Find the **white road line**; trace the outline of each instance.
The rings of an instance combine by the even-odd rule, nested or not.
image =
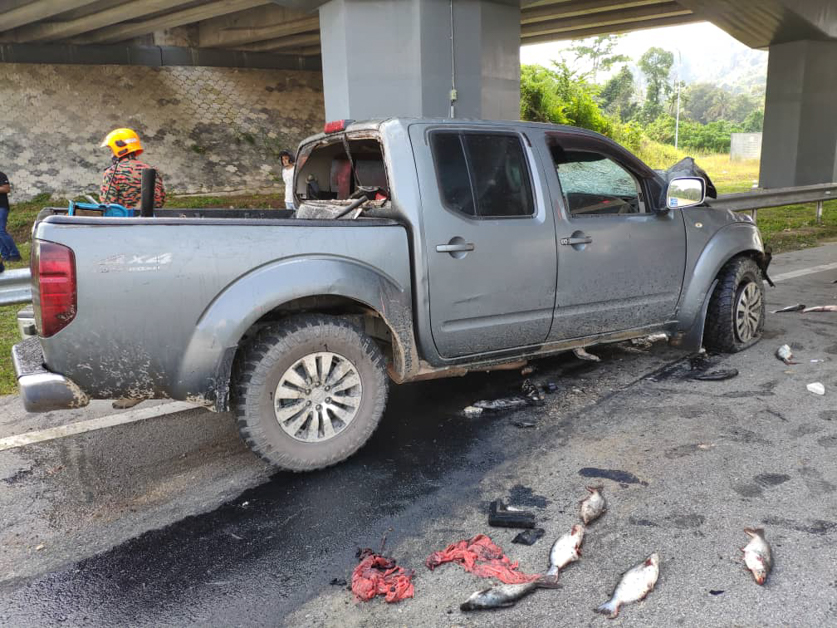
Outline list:
[[[803,269],[780,274],[776,276],[771,276],[771,278],[774,282],[778,282],[820,272],[837,269],[837,263],[832,263],[828,264],[825,264]]]
[[[0,451],[17,448],[32,444],[66,437],[115,426],[159,417],[199,408],[199,406],[185,402],[174,402],[147,408],[130,410],[126,412],[51,428],[8,437],[0,439]]]

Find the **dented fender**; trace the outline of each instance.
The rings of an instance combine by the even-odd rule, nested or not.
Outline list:
[[[697,325],[702,326],[707,304],[717,277],[724,265],[739,254],[752,252],[763,254],[764,248],[761,236],[754,223],[741,221],[730,224],[718,230],[706,243],[696,260],[691,266],[687,265],[684,286],[677,312],[677,331],[683,333],[691,330]]]
[[[393,369],[400,378],[418,367],[413,330],[410,286],[402,284],[378,269],[348,258],[326,256],[286,258],[253,270],[227,286],[202,313],[184,353],[178,379],[178,393],[204,399],[220,411],[227,406],[230,373],[235,352],[243,336],[261,318],[283,305],[301,298],[323,296],[337,296],[357,301],[378,313],[390,330],[393,338]]]

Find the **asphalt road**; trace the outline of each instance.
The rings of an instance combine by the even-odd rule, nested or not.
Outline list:
[[[591,609],[606,601],[622,572],[655,550],[663,557],[658,585],[645,602],[625,608],[614,626],[820,626],[837,624],[837,321],[837,313],[769,315],[764,341],[734,356],[709,356],[711,368],[737,368],[740,376],[720,383],[691,380],[696,362],[664,344],[602,346],[598,365],[563,356],[539,362],[533,380],[559,386],[543,408],[529,408],[513,414],[464,418],[459,411],[475,400],[517,392],[523,378],[514,371],[395,387],[382,425],[370,443],[352,460],[326,471],[303,475],[274,473],[240,445],[229,417],[197,410],[0,452],[0,625],[7,626],[548,626],[610,625]],[[430,572],[422,565],[427,555],[455,541],[485,532],[528,572],[545,571],[551,542],[577,521],[577,504],[588,484],[604,484],[610,511],[587,531],[582,560],[563,571],[560,591],[538,591],[511,609],[463,614],[458,604],[487,583],[451,564]],[[769,310],[800,302],[813,305],[837,303],[837,245],[777,257],[771,275],[782,279],[768,294]],[[377,547],[389,529],[387,552],[415,572],[415,598],[398,604],[356,603],[345,586],[329,582],[349,579],[358,547]],[[515,531],[487,527],[487,505],[497,497],[533,511],[547,535],[531,547],[511,544]],[[777,563],[765,587],[755,585],[739,558],[746,526],[764,526]],[[30,417],[13,412],[15,400],[5,399],[0,437],[91,417],[89,412]],[[800,364],[787,367],[772,355],[783,343],[791,344]],[[805,390],[811,381],[825,384],[823,398]],[[825,265],[835,268],[795,277],[793,272]],[[101,404],[91,414],[113,413]]]

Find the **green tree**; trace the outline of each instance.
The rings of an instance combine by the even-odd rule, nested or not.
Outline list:
[[[623,35],[602,35],[593,38],[577,41],[570,47],[570,51],[574,53],[576,61],[589,61],[592,68],[591,73],[593,83],[597,83],[598,72],[602,70],[606,71],[611,69],[616,64],[630,61],[630,57],[622,54],[615,54],[614,51]]]
[[[636,91],[633,73],[627,67],[623,67],[620,72],[611,78],[603,87],[600,96],[602,107],[607,114],[619,118],[623,122],[630,120],[636,115],[638,107],[635,98]]]
[[[686,118],[702,123],[707,123],[707,113],[713,103],[715,92],[718,88],[712,84],[706,83],[697,83],[688,86],[682,91],[683,103],[683,112]]]
[[[643,109],[643,116],[647,122],[653,121],[663,113],[665,101],[671,92],[671,83],[669,79],[674,60],[673,53],[657,47],[652,47],[640,58],[639,67],[645,76],[647,83],[646,99]]]
[[[757,109],[749,114],[743,122],[742,129],[745,132],[762,132],[764,124],[764,109]]]
[[[601,111],[596,99],[598,89],[572,70],[564,62],[553,62],[553,70],[537,65],[522,65],[521,70],[521,87],[520,114],[522,120],[564,124],[582,127],[605,134],[610,134],[613,124]]]

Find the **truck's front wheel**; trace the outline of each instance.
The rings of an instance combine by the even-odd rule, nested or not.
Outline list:
[[[236,364],[232,404],[242,438],[253,451],[275,466],[294,471],[306,471],[326,467],[350,457],[369,439],[380,421],[386,402],[388,384],[383,356],[375,343],[359,329],[343,319],[321,315],[301,315],[262,330],[244,350]]]
[[[743,350],[756,343],[760,339],[765,321],[765,304],[762,272],[754,260],[747,257],[738,257],[729,262],[722,270],[718,277],[719,282],[710,300],[705,326],[704,343],[707,349],[728,353],[733,353]]]

